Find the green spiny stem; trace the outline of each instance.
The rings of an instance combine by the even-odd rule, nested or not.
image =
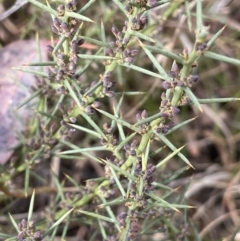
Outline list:
[[[197,59],[199,58],[199,54],[197,53],[196,48],[197,43],[195,43],[192,50],[191,54],[189,56],[188,60],[184,62],[183,68],[182,68],[181,72],[181,76],[180,76],[182,80],[188,76],[191,72],[192,68],[192,66]],[[178,85],[174,90],[174,92],[171,103],[172,106],[177,106],[182,96],[183,92],[183,91],[182,87],[178,87]]]

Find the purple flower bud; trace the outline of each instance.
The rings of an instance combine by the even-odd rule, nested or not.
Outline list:
[[[60,20],[58,18],[54,18],[53,23],[54,27],[58,29],[60,28],[60,24],[61,24]]]
[[[54,48],[50,45],[47,45],[46,48],[47,48],[47,52],[52,53]]]
[[[116,45],[115,42],[110,42],[110,45],[113,49]]]
[[[189,78],[189,82],[191,83],[195,83],[198,82],[199,78],[199,76],[195,75],[191,75]]]
[[[175,86],[179,85],[177,84],[179,83],[175,80],[171,82],[173,83],[172,84]]]
[[[156,171],[156,166],[152,166],[150,169],[150,172],[153,173]]]
[[[176,115],[180,112],[180,109],[178,107],[174,106],[171,107],[171,109],[174,117]]]
[[[112,91],[108,91],[104,94],[109,97],[113,97],[114,96],[114,92]]]
[[[125,61],[129,64],[131,64],[133,62],[133,58],[132,57],[129,57],[125,58]]]
[[[123,39],[122,43],[125,45],[129,43],[130,39],[130,38],[127,37]]]
[[[57,8],[58,15],[59,17],[64,16],[65,12],[65,6],[62,4],[60,4]]]
[[[104,123],[103,126],[103,130],[107,131],[109,128],[109,127],[108,123]]]
[[[27,223],[26,219],[22,219],[20,223],[19,224],[19,229],[22,230],[26,228],[27,228]]]
[[[127,213],[125,212],[120,213],[117,217],[117,220],[120,221],[121,220],[125,220],[127,216]]]
[[[53,32],[57,34],[59,34],[59,32],[57,28],[53,25],[51,26],[52,32]]]
[[[179,69],[177,63],[174,61],[171,68],[171,72],[179,73]]]
[[[35,226],[35,221],[34,220],[30,220],[28,224],[29,228],[33,229]]]
[[[109,56],[113,57],[114,55],[114,53],[112,49],[106,49],[105,55],[108,56]]]
[[[133,13],[133,9],[131,5],[126,5],[125,9],[128,14],[131,15]]]
[[[178,73],[173,71],[169,71],[168,74],[171,78],[176,78],[178,75]]]
[[[43,237],[42,236],[41,232],[40,231],[36,231],[33,235],[33,240],[40,241],[41,241]]]
[[[171,83],[169,81],[166,81],[162,82],[162,85],[164,89],[171,89],[172,87]]]
[[[117,27],[114,25],[113,25],[111,29],[112,33],[117,37],[119,31]]]
[[[130,57],[135,57],[137,55],[138,51],[139,50],[132,50],[130,54],[132,56]]]
[[[161,115],[162,117],[167,118],[169,117],[169,114],[166,112],[162,112]]]
[[[162,92],[161,97],[162,100],[166,99],[166,93],[164,92]]]
[[[141,114],[141,118],[144,119],[148,118],[148,114],[146,110],[143,110]]]
[[[136,120],[139,121],[141,120],[141,116],[140,113],[137,113],[136,116]]]
[[[166,99],[164,100],[162,100],[161,103],[161,107],[163,107],[167,105],[168,104],[168,100]]]
[[[87,106],[84,110],[88,115],[91,115],[95,113],[95,111],[91,106]]]
[[[71,4],[75,7],[77,6],[77,2],[79,1],[76,0],[71,0]]]
[[[25,235],[25,231],[20,231],[22,232],[18,233],[17,238],[19,240],[24,240]]]
[[[72,6],[71,2],[70,2],[66,4],[66,9],[69,11],[73,11],[73,4]]]
[[[75,72],[75,68],[76,66],[74,62],[72,60],[69,64],[68,68],[71,73],[74,73]]]
[[[75,117],[70,117],[69,119],[71,123],[76,123],[77,122],[77,118]]]
[[[157,133],[166,134],[168,131],[169,130],[165,127],[157,127],[156,130]]]
[[[99,108],[101,106],[101,102],[97,101],[94,101],[91,106],[94,108]]]
[[[148,19],[147,20],[147,16],[142,16],[140,19],[140,23],[141,25],[145,25],[146,24]]]
[[[60,26],[60,28],[61,28],[63,32],[69,32],[68,28],[68,24],[64,22],[62,22]]]
[[[183,81],[179,80],[177,84],[177,86],[181,87],[185,87],[185,83]]]
[[[148,4],[150,7],[154,7],[156,5],[157,1],[155,0],[148,0]]]

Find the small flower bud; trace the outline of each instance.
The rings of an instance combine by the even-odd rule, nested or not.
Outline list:
[[[166,81],[162,82],[162,85],[164,89],[171,89],[172,87],[171,83],[169,81]]]
[[[89,115],[91,115],[95,113],[94,109],[90,106],[88,106],[83,110]]]
[[[124,44],[128,44],[130,40],[130,38],[124,38],[122,42]]]
[[[141,114],[141,118],[144,119],[148,118],[148,114],[146,110],[143,110]]]
[[[71,2],[70,2],[66,4],[66,9],[69,11],[73,11],[73,6]]]
[[[148,0],[148,4],[150,7],[154,7],[156,5],[157,1],[155,0]]]
[[[65,12],[65,6],[61,4],[57,7],[57,12],[59,17],[60,17],[64,16]]]
[[[113,57],[114,55],[114,53],[112,49],[106,49],[105,55],[108,56]]]
[[[31,229],[35,228],[35,221],[34,220],[30,220],[28,224],[29,228]]]
[[[136,120],[139,121],[141,120],[141,115],[142,114],[138,113],[136,115]]]
[[[63,32],[69,32],[68,25],[67,23],[63,22],[62,22],[60,26],[60,28],[61,28]]]
[[[172,106],[171,109],[174,116],[178,114],[180,111],[180,109],[175,106]]]
[[[188,78],[190,83],[194,83],[198,82],[199,78],[200,77],[196,75],[192,75]]]
[[[71,123],[76,123],[77,121],[76,117],[70,117],[69,119]]]
[[[42,236],[41,232],[40,231],[36,231],[33,235],[33,240],[37,241],[41,241],[43,237]]]
[[[26,219],[22,219],[20,223],[19,224],[19,228],[21,231],[26,228],[27,228],[27,223]]]
[[[58,29],[54,26],[52,24],[51,29],[53,30],[51,31],[57,34],[59,34],[59,33]]]
[[[128,14],[131,15],[133,12],[133,7],[130,5],[126,5],[125,9]]]
[[[83,39],[79,39],[78,42],[79,47],[80,46],[84,44],[85,40]]]
[[[94,108],[99,108],[101,106],[101,102],[97,101],[94,101],[91,106]]]
[[[54,27],[59,30],[61,22],[60,21],[58,18],[54,18],[53,23]]]
[[[131,150],[130,153],[131,156],[136,156],[136,151],[135,150]]]
[[[117,37],[119,31],[117,27],[114,25],[113,25],[111,29],[112,33]]]
[[[112,91],[108,91],[104,94],[109,97],[113,97],[114,96],[114,92]]]
[[[73,7],[73,10],[76,11],[77,9],[77,0],[71,0],[71,3]]]
[[[54,48],[50,45],[47,45],[46,48],[47,48],[47,52],[52,53]]]
[[[142,16],[140,19],[140,23],[141,25],[145,25],[146,24],[148,19],[147,20],[147,16]]]
[[[127,57],[126,59],[125,57],[125,62],[128,62],[126,63],[131,64],[133,62],[133,58],[131,57]]]
[[[130,57],[135,57],[137,55],[138,51],[139,50],[132,50],[130,54],[132,56]]]

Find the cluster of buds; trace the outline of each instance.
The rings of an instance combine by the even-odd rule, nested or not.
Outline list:
[[[122,54],[123,60],[123,61],[129,63],[127,64],[131,64],[132,63],[135,56],[137,55],[138,51],[139,50],[133,50],[125,49]]]
[[[186,239],[190,234],[189,233],[189,226],[186,222],[185,224],[181,224],[179,228],[180,231],[179,232],[177,235],[177,241],[182,241]]]
[[[133,141],[130,145],[128,144],[127,143],[124,147],[126,157],[131,156],[135,156],[137,155],[136,146],[137,142],[138,141],[134,140]]]
[[[75,32],[75,25],[77,25],[81,21],[75,18],[69,18],[67,23],[61,20],[61,19],[56,17],[53,21],[52,30],[55,34],[62,36],[64,36],[66,38],[72,38],[74,36]],[[66,9],[63,7],[61,7],[61,9]],[[62,10],[62,14],[64,11],[65,10]],[[64,5],[59,5],[62,6]]]
[[[66,75],[74,75],[75,73],[76,66],[78,59],[77,55],[79,46],[80,46],[84,43],[84,39],[73,39],[76,32],[79,23],[80,23],[79,19],[68,17],[65,23],[63,19],[66,11],[71,12],[77,10],[77,0],[71,0],[65,5],[60,4],[57,8],[58,17],[54,18],[52,27],[52,31],[62,37],[68,38],[70,42],[69,48],[70,52],[66,55],[60,51],[55,55],[58,68],[53,68],[50,70],[49,77],[51,79],[55,79],[59,81]],[[52,54],[53,50],[53,47],[49,45],[47,48],[48,52]]]
[[[129,37],[123,37],[123,33],[125,33],[127,29],[128,22],[126,21],[125,20],[125,25],[123,27],[122,31],[118,31],[120,30],[116,27],[118,26],[113,25],[111,29],[112,32],[116,39],[116,41],[115,42],[111,42],[110,45],[114,50],[115,48],[115,52],[123,52],[124,49],[129,42],[130,41]]]
[[[111,149],[115,149],[116,145],[117,147],[118,142],[117,138],[113,135],[113,128],[109,127],[110,126],[106,123],[103,124],[103,128],[106,138],[105,140],[105,138],[101,138],[101,144],[106,147]]]
[[[130,200],[132,200],[129,204],[130,206],[134,205],[134,212],[137,211],[141,212],[146,206],[147,206],[149,197],[150,196],[146,195],[154,190],[154,186],[151,184],[155,181],[154,175],[156,171],[156,166],[149,164],[147,165],[147,169],[144,171],[142,171],[141,163],[139,160],[136,166],[135,173],[134,175],[137,177],[137,181],[130,184],[130,189],[129,196]],[[143,188],[141,192],[141,195],[139,195],[138,190],[141,186],[139,183],[142,178],[144,182]]]
[[[135,31],[139,31],[143,29],[144,29],[145,26],[148,20],[146,16],[143,16],[137,15],[137,17],[133,17],[130,24],[131,24],[131,29]]]
[[[101,193],[105,199],[109,199],[111,197],[115,194],[115,190],[112,188],[111,188],[101,185],[100,188]]]
[[[112,97],[114,96],[114,91],[110,90],[112,89],[112,86],[113,88],[115,84],[116,83],[111,80],[111,78],[112,72],[109,71],[108,73],[107,71],[103,77],[101,77],[101,82],[102,80],[103,84],[102,92],[101,92],[103,96]]]
[[[199,43],[198,45],[197,43],[196,50],[198,51],[199,55],[203,55],[205,52],[206,51],[208,50],[208,46],[207,43]]]
[[[150,7],[154,7],[156,5],[157,1],[158,0],[135,0],[133,1],[132,1],[137,7],[142,9],[145,10],[148,6]],[[127,8],[125,8],[129,15],[131,15],[133,11],[129,11],[133,8],[132,7],[129,3],[126,7]]]
[[[43,149],[44,156],[45,158],[49,158],[51,154],[51,150],[53,146],[55,146],[58,142],[58,138],[57,140],[54,136],[55,129],[55,125],[53,125],[47,130],[44,125],[39,125],[41,126],[40,135],[39,143]]]
[[[77,54],[79,53],[79,48],[84,42],[84,40],[83,39],[80,39],[76,40],[72,40],[70,43],[70,50],[68,55],[66,55],[62,53],[61,52],[56,55],[56,62],[58,66],[58,68],[51,68],[49,72],[49,78],[51,79],[55,78],[58,82],[65,76],[63,75],[74,75],[75,73],[75,71],[78,60]],[[48,52],[51,52],[52,54],[53,48],[52,46],[47,46],[48,50]]]
[[[53,96],[54,91],[53,89],[45,79],[36,77],[36,86],[31,86],[31,90],[34,91],[38,91],[36,90],[42,89],[41,94],[45,96],[49,97]]]
[[[173,121],[169,121],[168,123],[161,122],[156,128],[156,132],[160,134],[167,134],[169,130],[171,130],[174,125],[174,122]]]
[[[74,203],[80,199],[81,197],[82,199],[82,197],[81,193],[76,194],[70,193],[66,193],[65,196],[65,198],[59,202],[59,207],[62,209],[69,210],[73,208],[74,207],[73,204]]]
[[[116,53],[122,53],[122,55],[121,62],[125,62],[130,64],[132,63],[135,56],[137,55],[138,51],[139,50],[132,50],[126,49],[126,45],[128,44],[130,40],[129,37],[123,37],[123,33],[124,33],[127,31],[128,23],[126,20],[124,25],[122,31],[118,31],[120,30],[116,27],[118,26],[113,25],[111,30],[116,39],[116,41],[110,43],[111,48],[107,49],[105,54],[106,56],[115,57]],[[108,65],[111,64],[112,60],[106,60],[102,62],[104,65]]]
[[[43,125],[45,124],[40,124],[39,136],[40,137],[34,138],[36,139],[32,138],[30,143],[26,145],[29,148],[34,152],[39,150],[41,147],[43,150],[44,156],[42,157],[47,158],[49,158],[51,154],[51,150],[53,146],[54,146],[58,143],[58,139],[54,138],[55,126],[56,125],[52,124],[49,129],[45,129],[47,128]],[[31,158],[28,154],[25,159],[30,160]]]
[[[148,118],[148,114],[146,110],[144,110],[140,113],[137,113],[136,116],[137,123],[138,122],[147,118]],[[139,134],[145,134],[149,129],[149,123],[150,122],[139,125]]]
[[[17,237],[18,241],[30,240],[33,241],[39,241],[43,240],[43,237],[40,231],[36,230],[35,221],[32,220],[28,222],[24,219],[23,218],[19,224],[18,224],[20,232],[19,233]]]
[[[164,91],[161,96],[161,98],[162,100],[159,108],[161,113],[162,117],[172,119],[173,116],[177,115],[180,111],[180,109],[178,107],[174,106],[173,107],[170,101],[166,96],[166,94]]]
[[[148,164],[147,167],[146,172],[145,170],[144,175],[143,177],[145,182],[143,183],[145,184],[144,187],[143,191],[144,193],[148,193],[154,190],[154,186],[152,184],[155,180],[154,173],[155,175],[156,170],[156,166],[152,165],[153,164]]]
[[[61,123],[63,125],[67,125],[67,123],[75,124],[77,121],[76,117],[73,117],[69,116],[70,109],[69,111],[67,110],[66,109],[62,103],[61,102],[58,104],[58,108],[61,112],[63,117]]]

